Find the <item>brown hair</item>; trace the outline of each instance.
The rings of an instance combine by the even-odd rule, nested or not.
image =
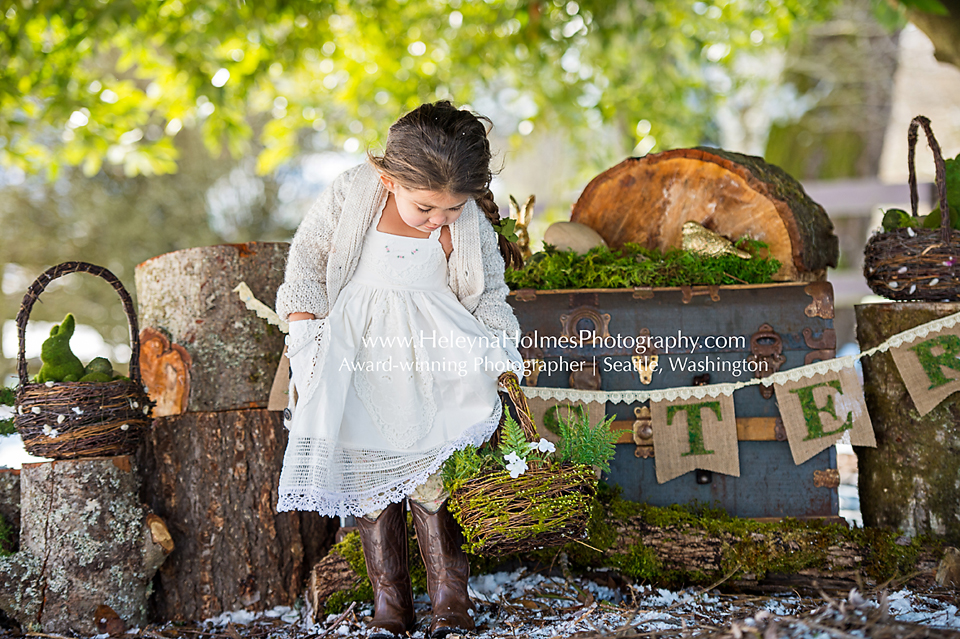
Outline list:
[[[492,175],[490,164],[492,157],[485,123],[493,126],[488,118],[457,108],[447,100],[422,105],[402,117],[390,127],[383,155],[376,156],[368,152],[368,160],[384,175],[406,188],[461,194],[474,198],[490,222],[496,227],[500,222],[499,209],[489,188]],[[498,234],[499,248],[507,268],[518,268],[523,265],[519,246]]]

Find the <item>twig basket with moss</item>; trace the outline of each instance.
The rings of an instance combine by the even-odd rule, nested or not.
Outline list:
[[[34,455],[58,459],[129,454],[135,452],[142,431],[150,425],[149,413],[153,404],[145,392],[139,369],[139,330],[131,297],[117,277],[105,268],[82,262],[66,262],[49,269],[39,276],[27,290],[17,317],[19,343],[18,360],[19,385],[17,390],[14,420],[27,451]],[[79,272],[89,273],[107,281],[119,294],[129,323],[132,346],[129,368],[129,377],[107,382],[73,381],[33,383],[29,380],[25,355],[26,324],[34,304],[49,283],[61,276]]]
[[[949,178],[947,168],[927,117],[918,116],[911,122],[908,133],[908,165],[912,215],[895,209],[886,212],[884,219],[884,230],[873,235],[865,246],[864,272],[868,285],[877,294],[896,301],[960,301],[960,280],[956,279],[957,266],[960,262],[960,240],[953,234],[957,211],[947,200],[954,199],[948,189],[948,182],[959,180],[960,165],[952,165]],[[915,168],[915,149],[918,136],[918,127],[922,127],[934,156],[939,203],[939,207],[925,219],[918,217],[918,192]]]
[[[505,415],[497,443],[455,452],[443,467],[444,482],[451,495],[447,506],[463,529],[466,542],[464,549],[474,554],[495,557],[565,544],[584,536],[594,501],[598,476],[594,466],[607,469],[615,449],[613,443],[617,436],[610,431],[612,416],[591,429],[585,412],[560,422],[561,440],[558,446],[538,437],[516,374],[504,373],[499,380],[517,409],[517,421],[504,409]]]

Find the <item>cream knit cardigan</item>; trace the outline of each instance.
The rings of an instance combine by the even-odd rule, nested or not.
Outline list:
[[[380,181],[378,172],[367,162],[343,173],[321,194],[300,225],[292,241],[286,266],[285,281],[277,291],[276,311],[285,321],[292,312],[308,312],[319,318],[325,317],[336,302],[339,293],[355,271],[364,237],[387,193]],[[450,227],[453,250],[448,263],[448,284],[463,306],[501,340],[505,335],[512,341],[506,351],[516,359],[520,358],[514,343],[519,331],[519,324],[506,299],[509,290],[504,280],[504,261],[499,251],[497,234],[474,200],[468,200],[461,215]]]

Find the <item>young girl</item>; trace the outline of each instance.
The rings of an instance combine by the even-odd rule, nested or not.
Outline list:
[[[489,190],[491,153],[483,119],[443,101],[418,107],[391,126],[383,155],[341,174],[312,207],[292,241],[284,283],[278,291],[277,313],[290,321],[288,347],[293,383],[298,396],[293,412],[284,412],[290,432],[280,480],[278,510],[315,510],[326,516],[356,515],[375,602],[374,637],[400,636],[413,629],[415,618],[407,562],[406,519],[402,503],[408,498],[426,571],[433,616],[430,633],[433,638],[474,629],[467,589],[469,570],[458,525],[447,510],[439,468],[456,449],[483,443],[495,431],[502,413],[496,379],[505,370],[519,371],[523,364],[515,345],[519,325],[506,301],[505,261],[520,264],[519,250],[493,230],[500,214]]]

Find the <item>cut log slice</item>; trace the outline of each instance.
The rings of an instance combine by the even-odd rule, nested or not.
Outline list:
[[[839,247],[832,223],[823,208],[809,197],[797,181],[781,169],[753,156],[699,147],[674,150],[638,158],[630,158],[599,175],[590,182],[572,209],[571,221],[586,224],[598,232],[611,247],[618,248],[629,241],[648,248],[664,250],[681,247],[683,224],[691,220],[731,240],[748,237],[768,243],[770,255],[783,265],[774,278],[781,281],[810,281],[824,279],[827,266],[837,266]]]

